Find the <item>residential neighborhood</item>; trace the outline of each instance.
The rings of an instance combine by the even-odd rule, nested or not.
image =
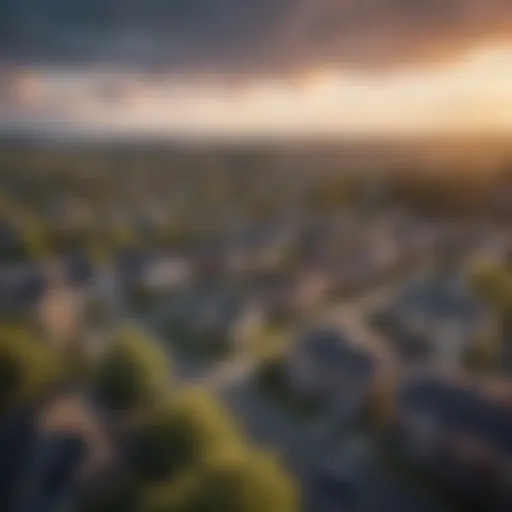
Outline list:
[[[209,156],[220,167],[212,180],[208,154],[147,151],[147,166],[131,165],[124,152],[85,152],[85,158],[106,171],[89,173],[57,150],[34,149],[39,165],[13,149],[0,158],[2,189],[11,191],[1,207],[0,317],[8,340],[19,328],[25,333],[15,350],[25,350],[26,336],[36,336],[42,346],[71,367],[40,401],[7,410],[0,424],[0,443],[9,454],[0,470],[0,492],[13,501],[7,467],[23,452],[15,473],[28,489],[22,511],[99,510],[115,490],[129,488],[145,501],[147,484],[131,485],[140,465],[154,477],[168,467],[163,455],[178,452],[143,444],[146,420],[191,388],[206,389],[237,425],[250,448],[274,454],[299,490],[300,509],[309,512],[437,512],[467,510],[506,512],[512,508],[512,341],[510,330],[512,228],[510,216],[473,218],[432,197],[432,211],[409,204],[424,189],[421,181],[403,200],[398,193],[404,177],[392,177],[377,197],[369,196],[365,181],[347,172],[343,179],[317,169],[292,175],[279,169],[285,156],[252,175],[233,168],[218,155]],[[154,394],[145,394],[134,385],[148,354],[139,354],[125,367],[139,339],[155,353],[148,373],[138,385]],[[0,355],[0,378],[16,383],[10,369],[12,349],[8,345]],[[185,509],[118,506],[113,510],[154,511]],[[170,388],[179,396],[154,402],[152,396]],[[345,186],[358,191],[348,198],[329,195]],[[126,410],[125,403],[132,394],[137,405]],[[178,436],[173,425],[160,434]],[[78,499],[91,504],[87,510],[76,506]],[[176,413],[162,413],[161,425]],[[37,442],[30,438],[34,429],[42,434]],[[163,497],[154,489],[149,502]],[[487,390],[493,386],[502,392],[499,397]]]

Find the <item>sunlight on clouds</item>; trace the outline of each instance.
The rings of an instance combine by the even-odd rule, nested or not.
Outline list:
[[[313,71],[296,80],[275,79],[262,80],[240,86],[187,78],[152,81],[143,75],[109,71],[100,72],[44,70],[20,73],[15,84],[15,105],[41,114],[41,107],[53,120],[60,119],[93,129],[120,129],[190,134],[214,134],[237,136],[256,134],[286,134],[389,133],[403,134],[442,131],[512,131],[512,48],[506,46],[483,48],[450,66],[380,74],[358,74],[333,70]]]

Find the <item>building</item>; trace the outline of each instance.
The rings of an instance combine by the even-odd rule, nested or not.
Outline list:
[[[510,401],[504,402],[472,385],[444,380],[435,376],[423,375],[402,383],[398,391],[396,424],[393,434],[394,446],[411,461],[463,495],[487,505],[486,510],[509,510],[512,505],[512,406]]]
[[[160,258],[150,263],[142,274],[141,279],[141,284],[147,289],[155,292],[164,293],[182,289],[192,281],[193,277],[193,268],[191,262],[184,258],[173,257],[167,258]]]
[[[39,323],[48,342],[56,346],[61,348],[74,341],[75,336],[78,332],[81,303],[80,296],[71,288],[62,283],[50,285],[40,299],[37,310]]]
[[[6,271],[0,274],[0,314],[7,316],[26,316],[32,309],[44,292],[45,288],[45,281],[43,276],[39,269],[30,267],[21,266],[17,268],[10,268]]]
[[[115,472],[115,466],[120,454],[106,417],[84,397],[72,392],[58,392],[31,408],[13,412],[0,422],[0,446],[3,450],[0,465],[0,503],[6,512],[17,510],[45,512],[73,509],[86,493],[91,497],[100,498],[103,492],[108,492],[108,488],[99,486],[91,487],[97,475],[108,473],[110,482]]]
[[[244,299],[229,291],[210,287],[206,289],[194,289],[178,294],[172,298],[166,311],[166,325],[171,336],[180,344],[188,348],[206,352],[229,351],[238,349],[264,326],[266,316],[263,309],[255,302]]]
[[[374,373],[374,364],[372,358],[359,350],[347,339],[346,334],[337,329],[329,327],[311,328],[302,334],[291,347],[286,359],[286,372],[289,385],[292,392],[306,398],[311,398],[337,405],[344,402],[355,394],[363,399],[370,391]]]
[[[420,353],[432,357],[437,364],[447,369],[456,369],[460,367],[466,349],[479,333],[486,332],[491,326],[492,320],[485,307],[462,286],[453,280],[430,278],[409,284],[399,292],[390,308],[385,311],[387,325],[392,325],[393,333],[398,343],[403,345],[404,350],[408,350],[413,343]]]

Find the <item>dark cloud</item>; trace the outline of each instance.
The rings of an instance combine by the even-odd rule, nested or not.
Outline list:
[[[101,62],[139,66],[159,66],[176,72],[199,71],[252,73],[281,70],[292,71],[317,66],[357,67],[367,69],[409,62],[436,61],[489,38],[504,38],[512,34],[512,0],[0,0],[0,58],[10,61],[49,62]]]

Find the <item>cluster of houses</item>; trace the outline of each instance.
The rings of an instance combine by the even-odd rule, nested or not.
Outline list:
[[[500,393],[495,393],[474,380],[461,377],[447,377],[448,373],[425,371],[400,376],[393,390],[393,408],[392,419],[381,431],[380,440],[396,457],[400,457],[408,466],[421,474],[444,493],[449,492],[460,503],[478,504],[481,510],[505,512],[512,508],[512,399],[512,388],[504,384],[500,385]],[[380,366],[377,360],[357,347],[346,333],[330,326],[318,326],[302,334],[290,348],[284,360],[288,385],[295,395],[320,401],[330,412],[332,421],[345,426],[356,419],[375,392],[376,376]],[[322,478],[337,482],[347,471],[346,465],[343,475],[339,473],[344,455],[340,455],[340,464],[335,463],[337,459],[330,454],[330,468],[323,468]],[[351,481],[347,492],[357,492],[358,484]],[[337,495],[343,492],[342,485],[348,485],[345,479],[336,487]],[[348,472],[356,479],[354,468],[350,467]]]
[[[461,382],[425,373],[404,381],[399,390],[397,400],[397,415],[395,427],[390,438],[393,449],[408,458],[443,485],[449,487],[487,510],[507,511],[512,507],[512,403],[494,396],[470,382]]]
[[[350,222],[342,217],[338,222],[312,226],[261,229],[227,241],[210,241],[190,247],[178,255],[161,255],[149,257],[141,267],[125,275],[125,280],[151,290],[168,305],[167,320],[182,332],[195,332],[203,325],[216,324],[215,330],[225,333],[238,330],[241,324],[256,322],[255,318],[269,322],[275,319],[297,320],[346,291],[355,289],[399,268],[414,255],[422,254],[436,242],[431,230],[406,221],[396,214],[387,220],[367,222],[362,229],[355,218]]]
[[[461,280],[436,276],[426,276],[406,283],[383,309],[378,312],[380,326],[398,346],[406,359],[413,358],[432,361],[435,365],[447,370],[457,370],[462,364],[467,349],[479,334],[491,332],[494,319],[488,310],[467,288]]]
[[[406,212],[392,210],[375,218],[368,219],[353,213],[311,221],[289,221],[279,225],[264,225],[252,228],[236,235],[214,237],[189,243],[172,252],[133,249],[120,251],[109,268],[101,268],[79,253],[70,254],[62,259],[69,280],[74,287],[86,290],[89,295],[97,294],[101,288],[116,288],[110,281],[117,281],[119,293],[126,295],[142,290],[159,301],[190,302],[189,321],[192,327],[205,309],[203,295],[221,296],[235,283],[235,313],[225,314],[224,302],[219,298],[219,305],[209,316],[219,314],[218,324],[234,324],[242,322],[247,310],[263,309],[267,318],[282,318],[295,319],[343,293],[371,284],[380,277],[404,268],[409,264],[432,253],[447,234],[446,228],[412,216]],[[25,310],[41,290],[44,279],[37,263],[25,263],[18,272],[10,264],[0,271],[1,286],[0,305],[1,310]],[[427,313],[417,321],[417,326],[428,325],[430,319]],[[111,300],[124,300],[111,292]],[[415,316],[410,310],[407,315],[412,323]],[[405,297],[397,308],[410,301]],[[217,290],[211,291],[211,280]]]
[[[320,402],[329,407],[335,407],[356,395],[361,398],[359,405],[362,410],[364,402],[371,390],[371,386],[375,373],[375,363],[372,357],[359,349],[353,340],[349,339],[347,334],[332,326],[322,326],[308,329],[300,334],[291,346],[285,357],[285,364],[286,380],[289,390],[294,394],[308,399]]]
[[[265,324],[265,315],[263,310],[255,303],[241,301],[237,296],[225,289],[197,287],[171,297],[166,303],[164,320],[167,334],[171,339],[184,347],[200,353],[221,353],[236,352],[242,349],[245,342],[251,339]]]

